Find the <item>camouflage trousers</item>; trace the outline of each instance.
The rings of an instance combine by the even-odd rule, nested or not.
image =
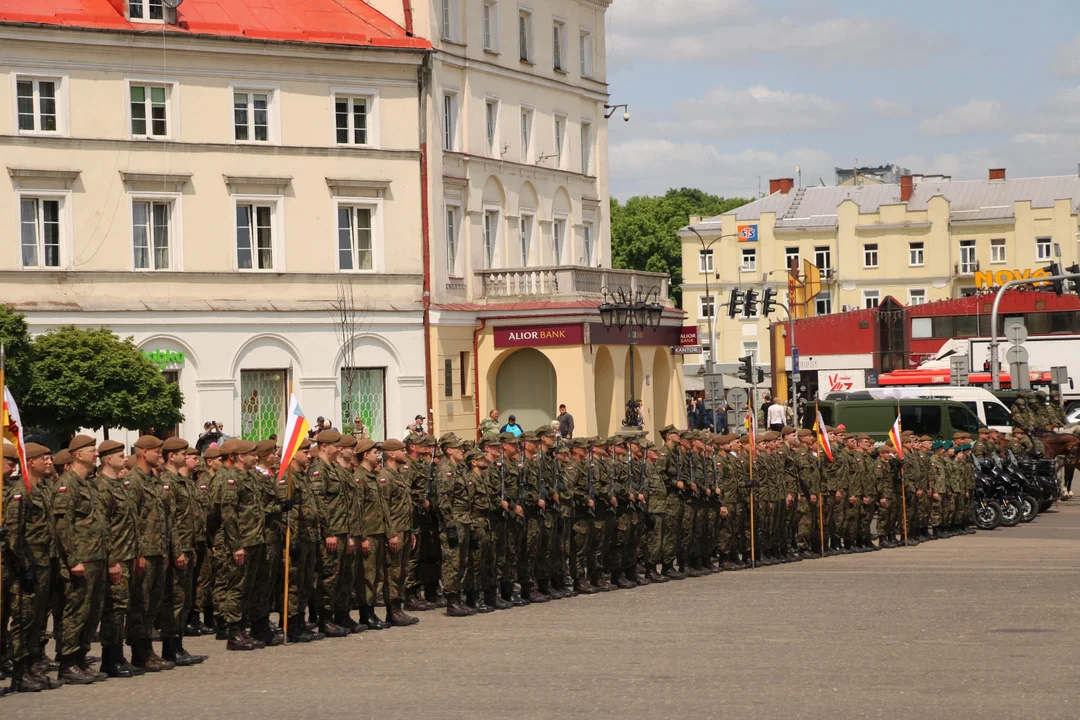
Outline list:
[[[350,610],[350,598],[353,587],[354,572],[356,564],[354,554],[347,551],[348,536],[344,534],[337,534],[337,546],[335,552],[325,551],[323,569],[318,582],[319,593],[322,603],[321,613],[324,621],[332,619],[339,615],[347,614]]]
[[[141,628],[129,630],[129,636],[136,632],[135,638],[144,640],[151,638],[155,624],[160,631],[162,637],[173,637],[174,625],[172,613],[172,579],[166,559],[162,556],[146,557],[146,567],[141,579],[142,587]],[[169,607],[169,612],[162,612],[165,607]]]
[[[665,542],[671,531],[669,516],[664,512],[654,512],[653,517],[653,526],[651,530],[646,529],[643,540],[642,552],[645,562],[646,570],[656,570],[658,566],[663,566],[665,557],[664,548]]]
[[[17,661],[26,659],[33,661],[40,660],[42,647],[41,643],[48,617],[50,592],[51,572],[49,566],[31,565],[30,570],[33,576],[33,586],[24,588],[21,583],[8,573],[8,565],[4,566],[5,578],[4,589],[5,615],[10,615],[10,629],[7,636],[12,660]]]
[[[304,611],[314,593],[317,581],[316,570],[317,547],[316,543],[309,541],[293,541],[293,548],[290,555],[288,578],[289,593],[287,613],[291,617],[301,615]]]
[[[799,548],[805,550],[820,550],[821,545],[819,533],[819,508],[823,509],[820,504],[821,498],[817,495],[812,495],[814,502],[800,502],[797,508],[797,535]]]
[[[572,523],[570,517],[570,509],[557,507],[551,512],[552,518],[552,525],[548,544],[547,577],[554,579],[562,579],[567,571],[567,556],[570,540]]]
[[[900,517],[899,498],[893,497],[885,498],[886,506],[881,508],[880,501],[878,503],[878,511],[876,529],[876,535],[880,538],[895,539],[898,529],[901,525]]]
[[[426,511],[419,511],[417,522],[417,546],[410,555],[408,572],[407,585],[411,588],[418,588],[428,583],[437,582],[440,577],[440,562],[441,546],[439,533],[437,525]]]
[[[837,548],[845,533],[846,521],[846,513],[848,506],[846,497],[841,492],[841,499],[837,500],[834,492],[829,492],[824,496],[825,502],[823,513],[826,525],[826,538],[833,548]]]
[[[644,525],[641,517],[641,513],[635,510],[628,510],[627,515],[628,526],[625,541],[622,547],[622,554],[620,566],[625,572],[632,574],[639,558],[639,551]]]
[[[545,545],[548,517],[536,515],[532,516],[527,515],[525,530],[520,539],[518,562],[518,575],[523,591],[527,589],[529,585],[540,578],[539,570],[542,566],[542,550]]]
[[[465,588],[465,581],[469,564],[469,542],[468,529],[458,526],[458,539],[452,548],[444,529],[440,534],[442,564],[441,569],[442,588],[446,594],[460,594]]]
[[[616,514],[614,530],[605,561],[605,567],[614,574],[624,569],[624,556],[630,532],[630,518],[631,512],[620,505]]]
[[[586,509],[578,509],[572,524],[571,533],[570,573],[575,582],[592,576],[595,570],[594,528],[595,524],[594,518],[588,514]]]
[[[740,553],[744,551],[743,543],[745,539],[743,504],[739,502],[730,502],[726,504],[728,512],[727,517],[718,518],[717,541],[717,546],[721,555],[730,557],[735,553]]]
[[[477,522],[475,520],[470,532],[475,534],[475,543],[471,541],[471,536],[467,539],[470,543],[470,572],[466,587],[471,590],[495,588],[496,584],[496,575],[494,561],[494,549],[492,543],[492,538],[487,520]]]
[[[90,649],[92,637],[99,624],[105,596],[107,580],[106,564],[104,560],[83,562],[84,572],[82,578],[73,575],[65,568],[64,605],[64,635],[62,643],[62,655],[70,655]]]
[[[676,547],[681,511],[681,504],[679,498],[675,495],[669,495],[664,502],[665,525],[659,539],[660,543],[658,561],[664,568],[672,567],[676,558]]]
[[[184,627],[187,623],[191,611],[193,600],[193,590],[195,563],[195,553],[191,551],[183,554],[186,559],[186,567],[182,570],[176,567],[172,567],[172,604],[171,609],[173,616],[174,636],[182,636]]]
[[[262,544],[244,548],[244,563],[238,566],[231,553],[227,554],[227,560],[223,561],[232,567],[224,575],[224,583],[221,594],[222,602],[220,614],[225,622],[230,624],[239,622],[245,618],[249,621],[260,618],[252,602],[259,573],[260,559],[265,557],[264,547]]]
[[[930,491],[924,491],[922,498],[919,499],[917,516],[918,520],[918,529],[923,532],[932,525],[931,519],[933,514],[933,506],[934,502]]]
[[[226,618],[226,606],[235,599],[230,594],[232,588],[241,582],[241,568],[235,564],[230,554],[220,546],[214,548],[212,552],[212,566],[214,570],[212,589],[212,601],[216,617]],[[238,604],[232,613],[238,617],[231,622],[238,622],[242,613],[242,607]]]
[[[357,550],[358,570],[355,579],[355,593],[357,600],[361,605],[375,606],[381,594],[384,604],[388,599],[388,594],[386,586],[388,544],[386,535],[382,533],[365,536],[371,546],[366,556]]]
[[[195,613],[207,613],[213,609],[212,594],[213,580],[215,572],[214,563],[209,549],[205,543],[197,543],[196,550],[196,564],[194,572],[195,584],[192,608]]]
[[[504,518],[501,512],[493,512],[490,520],[491,536],[491,554],[494,573],[498,583],[512,582],[514,580],[515,564],[511,559],[512,544],[510,540],[511,534],[511,524],[517,525],[516,520]]]
[[[696,549],[695,544],[695,531],[697,527],[699,509],[695,500],[691,500],[682,503],[681,520],[679,524],[679,536],[676,540],[676,556],[679,560],[680,566],[685,565],[693,556]]]
[[[610,572],[611,568],[607,564],[608,557],[616,529],[616,516],[608,506],[597,509],[597,516],[593,520],[594,572]]]
[[[108,586],[105,594],[100,627],[100,641],[103,646],[118,646],[123,644],[127,635],[127,624],[130,608],[132,584],[137,583],[138,579],[133,577],[134,565],[134,560],[119,563],[121,567],[121,578],[119,583],[112,583],[111,578],[107,579]]]
[[[414,535],[411,531],[398,532],[399,544],[398,552],[392,552],[388,544],[386,552],[386,585],[387,589],[386,596],[389,601],[403,600],[405,598],[409,564],[412,553],[412,546]]]

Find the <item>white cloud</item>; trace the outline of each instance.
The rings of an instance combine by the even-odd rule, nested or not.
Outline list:
[[[877,115],[883,117],[904,117],[911,114],[911,108],[908,104],[896,101],[880,98],[876,98],[871,101],[872,107]]]
[[[1077,35],[1070,43],[1059,46],[1056,55],[1056,60],[1051,67],[1054,73],[1062,76],[1073,77],[1080,76],[1080,35]]]
[[[937,115],[923,120],[918,124],[918,130],[921,134],[932,136],[960,135],[979,132],[1002,130],[1006,119],[1001,103],[995,100],[973,100],[963,105],[952,107]]]
[[[663,110],[661,117],[656,123],[656,128],[664,133],[698,137],[720,135],[754,134],[831,129],[846,124],[848,117],[847,106],[819,95],[796,93],[774,90],[764,86],[756,86],[736,91],[720,87],[708,91],[702,99],[684,99]]]

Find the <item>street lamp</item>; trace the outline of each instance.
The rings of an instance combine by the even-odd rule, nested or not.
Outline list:
[[[603,301],[599,308],[602,323],[606,330],[629,328],[628,338],[630,369],[630,397],[624,425],[630,427],[639,427],[641,423],[637,413],[635,394],[635,365],[633,349],[636,343],[635,329],[644,330],[647,326],[655,332],[661,324],[664,309],[659,298],[659,287],[652,287],[647,290],[627,291],[621,287],[612,293],[605,286],[601,291]]]

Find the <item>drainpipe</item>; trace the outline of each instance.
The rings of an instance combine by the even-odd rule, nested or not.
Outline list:
[[[426,118],[428,81],[432,54],[428,50],[418,70],[418,83],[420,150],[420,183],[423,271],[423,319],[425,362],[425,378],[428,425],[430,434],[436,435],[435,424],[431,340],[431,321],[430,317],[431,297],[431,262],[428,202],[428,177],[427,132]],[[405,0],[407,29],[411,29],[411,11],[409,0]]]
[[[480,377],[479,368],[478,353],[479,337],[485,328],[487,323],[487,318],[479,318],[479,325],[474,328],[473,343],[474,384],[475,421],[477,428],[477,440],[481,439],[479,433],[479,425],[481,420],[480,385],[479,381]]]
[[[413,26],[413,22],[412,9],[410,0],[403,0],[403,4],[405,23],[405,27],[406,35],[410,37],[414,37]]]

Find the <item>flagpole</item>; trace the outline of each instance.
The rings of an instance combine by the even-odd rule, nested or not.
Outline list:
[[[906,507],[906,489],[904,480],[905,474],[904,475],[902,448],[901,451],[901,463],[900,468],[901,486],[900,490],[901,494],[901,499],[903,522],[903,536],[905,548],[908,545],[908,523]],[[898,420],[900,417],[900,412],[899,399],[897,399],[897,408]],[[898,432],[897,442],[903,442]]]
[[[284,553],[284,593],[282,609],[282,627],[284,635],[283,645],[288,643],[289,600],[290,568],[291,534],[291,508],[285,515],[286,531]],[[286,495],[287,501],[292,500],[293,474],[291,470],[286,472],[287,482],[287,491]]]
[[[749,460],[750,464],[749,471],[750,486],[749,499],[750,529],[751,559],[751,569],[756,568],[756,544],[754,486],[754,462],[756,438],[756,414],[754,393],[752,391],[750,399],[750,441]]]
[[[8,415],[6,397],[5,354],[4,344],[0,341],[0,442],[3,442],[4,437],[8,427]],[[4,517],[3,510],[3,498],[5,488],[0,487],[0,521]],[[3,609],[4,592],[0,591],[0,618],[4,618]],[[3,577],[2,564],[2,559],[3,553],[0,551],[0,577]],[[23,472],[27,472],[24,468]]]

